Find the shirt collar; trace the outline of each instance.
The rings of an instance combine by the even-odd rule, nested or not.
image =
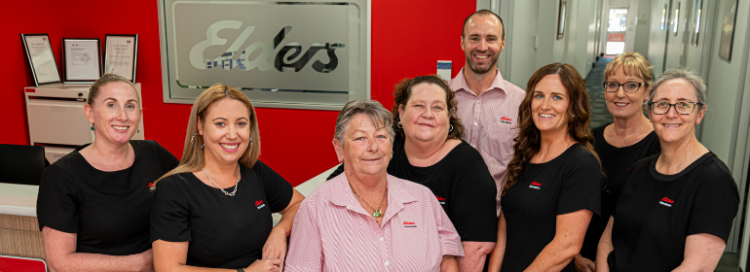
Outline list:
[[[458,74],[451,83],[450,88],[455,91],[459,91],[462,90],[469,93],[476,95],[476,93],[469,88],[464,75],[464,71],[466,67],[463,67]],[[495,69],[496,75],[490,87],[487,91],[495,90],[496,89],[506,93],[507,87],[508,87],[506,82],[499,71],[499,69]]]
[[[349,184],[348,178],[346,177],[346,173],[343,173],[328,182],[335,182],[330,200],[334,205],[351,208],[353,207],[361,207]],[[390,175],[387,175],[387,185],[389,206],[390,208],[392,203],[396,204],[401,207],[407,203],[417,201],[417,199],[404,188],[403,180],[398,179]]]

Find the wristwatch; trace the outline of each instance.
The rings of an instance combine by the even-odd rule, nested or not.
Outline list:
[[[247,271],[243,268],[238,268],[240,269],[236,269],[237,271],[238,272],[245,272]]]

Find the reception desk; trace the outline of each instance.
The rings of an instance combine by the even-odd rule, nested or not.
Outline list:
[[[32,185],[25,185],[5,183],[0,183],[0,255],[4,255],[26,257],[44,259],[44,255],[42,237],[38,227],[38,222],[36,216],[36,203],[38,191],[38,186]]]
[[[32,185],[25,185],[5,183],[0,183],[0,255],[4,255],[26,257],[44,259],[44,255],[42,237],[38,227],[38,222],[36,216],[36,206],[38,191],[38,186]],[[324,182],[326,178],[338,165],[305,182],[295,187],[302,195],[307,195]],[[273,213],[274,225],[279,221],[281,216]]]

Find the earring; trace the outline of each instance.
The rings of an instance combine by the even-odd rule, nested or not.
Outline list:
[[[449,132],[452,132],[453,130],[453,126],[451,123],[450,126]]]
[[[192,135],[191,140],[191,144],[192,144],[195,138],[198,133],[194,133],[196,134]]]
[[[399,121],[397,124],[398,129],[399,128],[403,128],[403,127],[400,120]]]

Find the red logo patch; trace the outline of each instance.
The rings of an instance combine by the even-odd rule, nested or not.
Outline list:
[[[502,123],[511,124],[512,121],[513,120],[505,116],[503,116],[502,118],[501,116],[501,121]]]
[[[542,184],[536,181],[534,181],[530,184],[529,188],[536,189],[536,190],[540,190],[542,185]]]
[[[417,227],[415,223],[416,222],[405,221],[404,220],[403,224],[405,228],[415,228]]]
[[[442,197],[438,196],[436,196],[437,200],[438,200],[439,204],[445,204],[445,201],[446,199]]]
[[[264,203],[263,202],[262,200],[257,200],[259,201],[255,201],[255,205],[258,206]]]
[[[666,197],[665,196],[662,200],[662,201],[672,204],[674,203],[674,201]]]
[[[149,182],[148,185],[148,187],[153,187],[154,183],[153,182]]]

